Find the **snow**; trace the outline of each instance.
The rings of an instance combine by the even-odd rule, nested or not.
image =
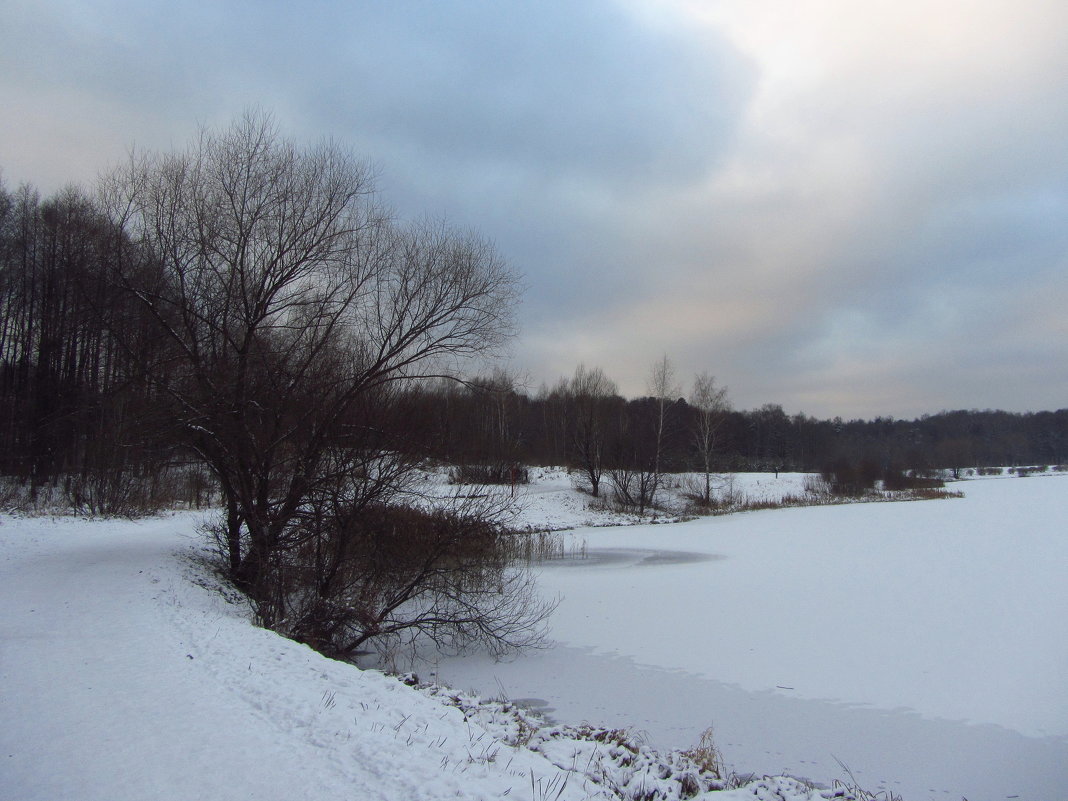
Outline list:
[[[658,498],[658,506],[665,507],[651,512],[644,518],[608,508],[603,498],[594,498],[575,489],[582,482],[578,473],[572,475],[560,468],[537,467],[530,469],[530,484],[519,487],[517,493],[520,510],[519,523],[536,528],[562,529],[645,524],[651,518],[663,522],[676,521],[686,516],[684,491],[689,480],[697,481],[699,474],[668,475]],[[804,495],[806,474],[798,473],[765,474],[752,473],[730,475],[716,478],[717,493],[732,492],[736,497],[755,502],[776,502],[788,495]],[[607,474],[602,480],[603,494],[611,492]]]
[[[510,788],[524,789],[530,774],[551,775],[556,769],[532,752],[516,751],[507,770],[491,764],[458,709],[446,707],[378,673],[327,660],[303,647],[251,626],[242,607],[192,583],[182,560],[193,519],[180,516],[140,523],[78,523],[73,521],[5,520],[3,528],[4,646],[0,785],[11,799],[275,798],[280,799],[498,797]]]
[[[20,801],[162,799],[417,799],[526,797],[561,799],[609,798],[607,777],[623,788],[638,780],[643,788],[658,787],[664,800],[680,797],[660,767],[664,762],[646,748],[635,754],[616,744],[584,741],[577,730],[562,728],[528,731],[522,743],[515,735],[515,717],[501,713],[500,705],[449,704],[380,673],[326,659],[307,648],[252,626],[242,600],[222,591],[203,567],[195,514],[178,514],[139,522],[0,518],[0,797]],[[814,801],[822,795],[784,777],[715,795],[723,801],[770,797]]]
[[[563,535],[585,545],[592,558],[548,563],[540,569],[542,592],[563,597],[552,624],[555,647],[500,664],[479,655],[418,665],[419,675],[537,710],[549,717],[548,725],[510,703],[485,703],[447,690],[415,690],[386,675],[333,661],[252,625],[243,602],[221,590],[203,566],[197,514],[183,513],[136,521],[0,517],[0,799],[284,799],[605,798],[610,784],[658,789],[666,799],[679,795],[664,773],[689,769],[675,749],[692,748],[710,725],[727,762],[740,772],[805,777],[827,784],[850,768],[861,787],[898,793],[907,801],[1010,798],[1050,801],[1068,796],[1068,644],[1062,630],[1068,611],[1068,541],[1063,532],[1067,478],[1048,476],[967,482],[965,499],[763,511],[673,524],[603,527],[621,519],[575,491],[563,472],[546,470],[522,494],[522,520],[531,525],[585,526]],[[813,801],[827,795],[788,777],[760,779],[741,789],[706,793],[716,801],[761,798]],[[747,494],[796,492],[802,476],[738,477]],[[584,729],[583,723],[631,730],[622,743]]]
[[[1068,643],[1062,624],[1068,616],[1068,537],[1063,536],[1068,482],[1063,475],[965,482],[963,499],[787,509],[694,520],[686,523],[577,530],[592,559],[545,564],[539,581],[545,593],[563,598],[551,628],[558,647],[501,665],[475,656],[439,661],[429,668],[444,682],[477,689],[501,687],[513,697],[533,699],[556,718],[642,727],[652,745],[665,748],[691,745],[704,728],[713,724],[725,758],[739,770],[798,775],[826,781],[849,767],[862,787],[899,793],[906,799],[1068,798]]]

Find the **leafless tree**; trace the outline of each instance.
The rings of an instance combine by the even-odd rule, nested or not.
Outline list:
[[[655,502],[655,496],[661,481],[665,436],[667,432],[669,410],[675,399],[679,397],[682,388],[677,384],[676,372],[673,364],[665,353],[652,367],[648,383],[649,394],[656,402],[654,463],[653,468],[654,477],[651,497]]]
[[[727,399],[727,388],[717,386],[714,376],[705,371],[695,376],[693,387],[690,396],[690,405],[692,409],[692,423],[691,434],[704,477],[701,501],[706,505],[711,504],[713,459],[716,446],[717,434],[730,410],[730,405]]]
[[[282,626],[287,606],[277,593],[287,585],[281,576],[295,555],[308,549],[308,528],[301,522],[309,504],[345,484],[364,484],[365,501],[348,505],[356,511],[389,500],[395,482],[381,482],[368,467],[390,457],[396,447],[382,432],[379,419],[391,389],[430,378],[457,376],[464,358],[494,353],[511,335],[517,280],[492,246],[480,237],[431,222],[400,227],[375,200],[370,169],[332,142],[301,149],[281,138],[270,116],[252,111],[223,131],[207,130],[183,153],[135,154],[102,182],[102,202],[113,222],[155,266],[151,272],[129,270],[121,259],[114,278],[150,312],[159,336],[171,343],[168,360],[143,367],[165,393],[190,446],[217,475],[227,507],[223,536],[231,577],[253,598],[264,626]]]
[[[593,497],[599,497],[600,483],[604,468],[606,442],[607,412],[606,406],[618,393],[618,386],[598,367],[588,368],[581,363],[566,386],[566,395],[571,414],[568,440],[572,457],[584,476]]]
[[[27,482],[31,503],[42,486],[61,487],[74,509],[96,513],[127,514],[149,510],[167,494],[154,479],[168,462],[168,444],[156,438],[151,401],[131,370],[132,360],[118,348],[108,330],[122,326],[134,341],[139,322],[132,304],[105,279],[114,250],[110,227],[91,198],[72,186],[43,201],[29,185],[10,195],[0,182],[0,472]],[[135,343],[132,350],[141,351],[143,343]]]
[[[518,424],[518,405],[520,401],[521,378],[515,373],[498,366],[489,373],[467,382],[467,401],[474,425],[467,435],[464,451],[454,472],[457,480],[467,483],[511,484],[514,490],[516,483],[527,483],[527,474],[521,465],[522,433]]]

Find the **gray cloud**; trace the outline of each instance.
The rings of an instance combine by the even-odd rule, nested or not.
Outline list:
[[[683,373],[715,371],[743,408],[777,401],[790,410],[826,415],[917,414],[946,407],[1056,408],[1068,399],[1068,225],[1068,52],[1061,44],[1068,8],[1049,0],[1014,5],[998,0],[907,0],[881,7],[879,20],[844,0],[806,7],[770,0],[745,5],[601,0],[517,5],[492,2],[420,3],[132,3],[14,3],[0,11],[0,100],[18,123],[0,132],[5,176],[55,189],[64,179],[87,181],[131,145],[164,148],[184,144],[199,123],[224,124],[249,103],[274,110],[283,128],[298,137],[334,136],[377,164],[385,197],[406,217],[426,212],[484,232],[523,273],[528,289],[515,361],[537,382],[570,372],[579,361],[603,366],[628,393],[641,393],[649,364],[666,351]]]
[[[374,134],[382,140],[468,169],[519,170],[531,177],[593,181],[624,190],[653,182],[697,180],[712,167],[734,132],[736,112],[744,95],[744,65],[727,43],[691,40],[679,33],[645,31],[610,2],[571,3],[556,1],[519,6],[490,2],[376,5],[365,18],[362,11],[340,35],[349,45],[341,63],[348,69],[329,77],[319,86],[319,96],[338,98],[354,128]]]

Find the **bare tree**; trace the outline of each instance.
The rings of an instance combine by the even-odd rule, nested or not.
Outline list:
[[[665,435],[667,431],[669,409],[681,392],[681,387],[677,384],[676,372],[673,364],[665,353],[653,366],[648,381],[648,389],[650,396],[656,401],[655,434],[655,453],[653,469],[654,476],[651,497],[654,502],[656,493],[661,481]]]
[[[514,492],[516,483],[527,483],[527,473],[521,466],[522,432],[517,422],[521,380],[518,375],[500,367],[495,367],[488,376],[481,376],[467,382],[467,402],[474,426],[468,433],[455,475],[458,480],[468,483],[511,484]]]
[[[0,472],[28,481],[30,502],[43,485],[61,486],[74,509],[99,513],[131,513],[150,509],[164,497],[155,490],[171,488],[177,482],[155,482],[169,455],[167,444],[153,436],[152,404],[132,369],[132,360],[119,349],[108,330],[122,326],[132,335],[139,323],[131,303],[106,280],[107,265],[114,252],[110,226],[88,195],[71,186],[43,202],[28,185],[10,196],[0,182]]]
[[[727,399],[727,388],[717,386],[714,376],[705,371],[695,376],[693,387],[690,396],[690,404],[693,410],[691,434],[704,477],[702,496],[701,500],[706,505],[711,504],[713,456],[716,448],[717,434],[730,410],[730,405]]]
[[[105,180],[101,194],[112,221],[155,266],[150,272],[127,269],[136,260],[120,261],[114,278],[145,306],[170,348],[168,360],[144,365],[144,371],[166,395],[188,443],[218,477],[227,508],[222,538],[232,578],[252,597],[264,626],[283,627],[287,608],[284,577],[296,555],[308,551],[309,528],[301,523],[309,503],[347,485],[367,485],[355,510],[395,499],[396,481],[382,482],[368,466],[395,453],[395,445],[382,432],[379,419],[392,386],[406,386],[425,378],[456,376],[465,357],[491,354],[510,337],[517,280],[488,241],[429,222],[401,228],[376,203],[369,169],[335,144],[324,143],[302,150],[281,138],[270,116],[251,111],[224,132],[206,130],[184,153],[135,155]]]
[[[618,393],[618,386],[599,367],[587,368],[581,363],[565,387],[571,413],[570,428],[568,440],[572,457],[583,473],[593,497],[599,497],[600,482],[604,470],[606,427],[606,406]]]

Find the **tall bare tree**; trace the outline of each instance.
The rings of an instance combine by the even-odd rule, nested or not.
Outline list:
[[[618,393],[618,386],[598,367],[589,368],[580,363],[566,387],[571,415],[569,437],[570,452],[584,476],[593,497],[599,497],[600,483],[604,469],[606,441],[607,415],[607,405]]]
[[[113,222],[155,266],[152,271],[126,269],[141,260],[120,261],[115,278],[145,306],[171,347],[167,361],[144,365],[144,370],[166,393],[188,443],[213,470],[221,485],[227,508],[223,539],[232,577],[253,598],[264,626],[281,626],[287,613],[283,576],[311,535],[301,519],[311,501],[340,486],[377,481],[366,465],[393,452],[376,424],[376,404],[388,397],[387,388],[457,373],[464,358],[494,353],[512,333],[517,280],[492,246],[480,237],[430,222],[401,227],[376,203],[369,167],[329,141],[302,150],[282,138],[268,115],[252,111],[223,131],[204,130],[187,151],[136,155],[104,180],[101,197]],[[347,504],[388,502],[398,482],[390,480],[338,500]]]
[[[691,427],[691,434],[704,477],[702,493],[702,502],[707,505],[711,503],[713,459],[717,441],[717,435],[730,410],[730,405],[727,399],[727,388],[718,386],[714,377],[705,371],[695,376],[689,401],[692,408]]]
[[[110,226],[89,195],[71,186],[43,201],[29,185],[10,196],[0,182],[0,472],[28,481],[30,503],[42,485],[61,486],[73,506],[81,511],[127,513],[146,509],[157,496],[148,489],[168,450],[151,435],[150,402],[131,370],[132,360],[119,349],[109,330],[122,326],[132,335],[139,324],[131,303],[106,280],[108,265],[115,251]]]
[[[652,494],[654,500],[661,481],[665,438],[669,421],[668,416],[670,408],[682,391],[677,382],[675,367],[667,355],[663,354],[661,358],[652,366],[648,382],[649,395],[656,401],[655,438],[654,486]]]

